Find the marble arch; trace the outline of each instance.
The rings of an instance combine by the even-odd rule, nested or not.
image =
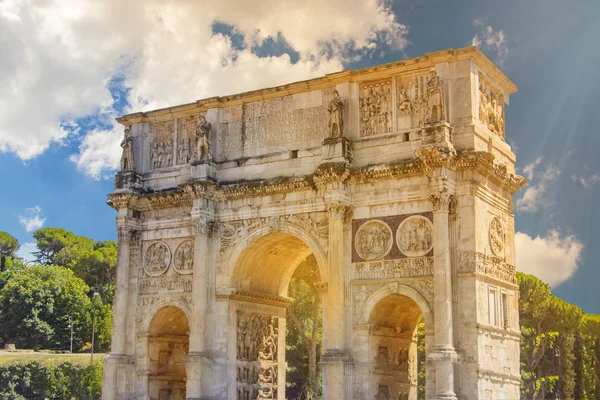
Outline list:
[[[444,50],[371,68],[335,73],[306,81],[122,116],[116,120],[124,126],[123,157],[108,204],[117,211],[118,252],[111,352],[104,362],[103,400],[149,398],[147,373],[153,365],[149,355],[151,317],[163,306],[178,306],[188,319],[187,354],[177,362],[185,367],[185,391],[180,372],[172,389],[160,386],[163,399],[214,400],[285,399],[285,312],[291,301],[286,295],[287,283],[295,267],[306,257],[316,260],[320,274],[319,289],[323,297],[322,398],[372,400],[415,399],[416,388],[408,363],[415,351],[410,330],[419,306],[426,324],[426,399],[519,398],[519,367],[518,289],[515,272],[513,196],[527,181],[515,172],[515,156],[506,140],[505,105],[518,88],[476,47]],[[388,318],[405,311],[412,322],[397,319],[398,330]],[[184,335],[175,335],[181,347]]]
[[[280,295],[286,290],[290,279],[295,269],[300,262],[310,254],[314,255],[318,265],[321,282],[326,283],[328,274],[327,256],[317,238],[316,238],[304,229],[296,225],[285,222],[279,222],[275,228],[269,225],[257,229],[247,236],[241,239],[235,246],[227,258],[222,261],[222,265],[224,266],[222,276],[217,276],[217,283],[226,286],[236,286],[233,281],[234,277],[237,273],[242,272],[240,264],[244,264],[244,256],[252,255],[252,251],[256,249],[257,243],[269,236],[276,236],[280,238],[292,237],[296,239],[292,241],[298,259],[294,266],[288,269],[281,280],[281,284],[275,292]]]
[[[382,299],[395,294],[404,296],[415,302],[419,307],[423,315],[424,321],[427,325],[434,325],[433,316],[428,302],[417,290],[409,286],[400,284],[389,284],[380,288],[370,295],[365,302],[360,312],[359,324],[364,325],[368,324],[373,310]]]

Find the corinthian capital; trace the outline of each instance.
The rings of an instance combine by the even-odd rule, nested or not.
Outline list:
[[[121,242],[133,244],[138,244],[141,236],[139,231],[127,226],[121,226],[117,228],[118,234],[118,241]]]
[[[448,212],[453,195],[446,193],[440,193],[429,196],[433,204],[433,212],[440,211],[444,211]]]
[[[342,203],[336,202],[327,205],[328,214],[330,220],[340,220],[344,221],[350,217],[352,213],[352,207]]]
[[[193,220],[193,230],[194,234],[212,236],[216,227],[214,220],[206,218],[197,218]]]

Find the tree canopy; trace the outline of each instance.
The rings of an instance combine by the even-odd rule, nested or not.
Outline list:
[[[4,271],[6,267],[6,258],[15,258],[16,254],[20,247],[18,240],[11,235],[4,231],[0,231],[0,271]]]

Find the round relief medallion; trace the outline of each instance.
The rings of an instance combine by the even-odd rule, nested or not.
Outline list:
[[[358,230],[355,237],[355,247],[358,254],[363,260],[374,260],[383,258],[390,252],[392,245],[392,232],[389,226],[381,220],[372,220],[363,224]]]
[[[179,244],[175,251],[174,258],[174,268],[178,273],[183,274],[189,274],[193,272],[194,246],[193,240],[186,240]]]
[[[145,253],[145,259],[144,268],[147,274],[151,276],[157,276],[161,275],[168,269],[170,262],[171,258],[171,254],[169,249],[167,245],[163,242],[158,241],[151,244],[147,249]]]
[[[493,253],[497,256],[502,256],[504,248],[504,230],[501,222],[498,217],[494,217],[490,223],[489,235],[490,241],[490,246]]]
[[[414,257],[423,256],[427,254],[431,251],[433,246],[432,237],[432,225],[429,219],[422,216],[413,216],[406,219],[399,225],[396,236],[397,244],[402,253],[408,257]]]

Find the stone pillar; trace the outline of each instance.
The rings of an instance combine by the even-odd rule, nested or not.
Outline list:
[[[127,208],[121,208],[117,218],[118,240],[118,256],[116,269],[115,292],[113,311],[113,325],[111,343],[111,350],[110,354],[105,361],[102,396],[103,400],[111,400],[119,398],[119,393],[126,391],[126,388],[118,388],[118,382],[128,381],[125,376],[118,377],[122,370],[121,365],[132,365],[133,360],[125,354],[126,337],[127,333],[128,301],[129,296],[128,289],[129,285],[130,253],[130,244],[133,235],[138,234],[129,223]]]
[[[323,305],[323,347],[324,351],[321,357],[321,364],[323,368],[323,391],[324,399],[341,399],[346,398],[344,394],[345,364],[348,360],[348,356],[344,349],[345,338],[344,333],[344,295],[345,279],[344,275],[345,255],[345,221],[349,210],[349,206],[337,203],[328,205],[329,217],[329,269],[328,286]]]
[[[434,335],[435,341],[434,349],[429,358],[435,363],[436,382],[435,399],[456,399],[454,388],[454,364],[456,360],[456,354],[453,344],[452,284],[449,235],[449,207],[451,196],[443,192],[430,196],[433,203],[433,237],[434,259],[434,319],[435,331]]]
[[[194,267],[192,285],[192,314],[190,324],[189,353],[184,359],[187,376],[186,399],[200,399],[202,395],[203,363],[206,357],[205,346],[207,305],[208,299],[207,291],[208,283],[208,267],[207,263],[209,251],[209,237],[213,222],[212,217],[205,206],[206,199],[195,199],[192,211],[194,238]]]

